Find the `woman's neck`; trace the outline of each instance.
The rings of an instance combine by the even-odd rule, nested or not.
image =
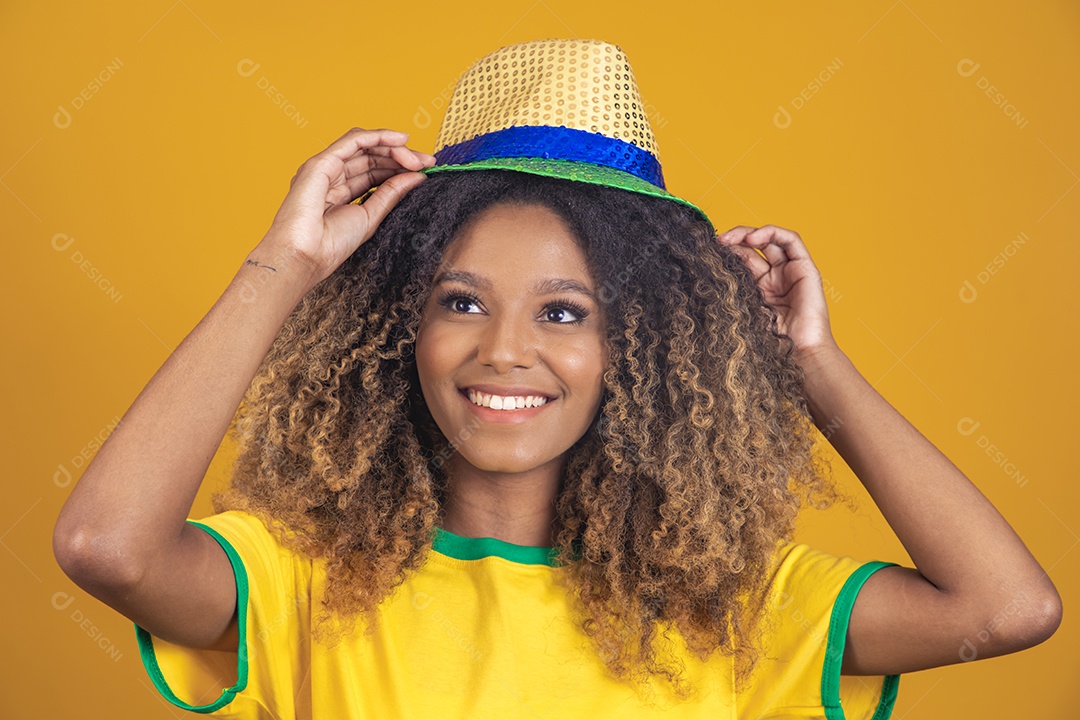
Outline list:
[[[488,537],[523,546],[553,547],[556,533],[554,503],[561,485],[562,465],[554,463],[536,468],[530,472],[514,474],[485,472],[470,465],[457,455],[456,462],[449,463],[448,490],[441,527],[449,532],[465,537]]]

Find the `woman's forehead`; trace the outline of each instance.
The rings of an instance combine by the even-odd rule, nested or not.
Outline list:
[[[557,278],[575,281],[589,288],[593,283],[593,278],[580,242],[564,219],[542,205],[517,206],[499,205],[492,208],[463,227],[448,245],[433,279],[434,283],[449,273],[451,278],[469,282],[478,287],[495,282],[501,278],[534,282],[538,280]]]

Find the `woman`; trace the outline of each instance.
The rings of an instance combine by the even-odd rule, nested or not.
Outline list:
[[[1021,650],[1049,638],[1060,621],[1060,598],[1043,570],[990,502],[866,382],[832,338],[819,274],[798,234],[775,226],[733,228],[719,236],[686,206],[616,189],[502,170],[426,175],[436,158],[408,148],[402,132],[354,128],[301,166],[273,223],[212,309],[159,370],[81,478],[56,523],[57,560],[74,582],[136,622],[143,659],[159,690],[176,705],[225,717],[469,716],[707,714],[731,717],[887,717],[900,673]],[[814,423],[858,475],[907,549],[917,569],[831,557],[790,541],[800,502],[826,503],[833,495],[812,454]],[[199,523],[184,520],[233,413],[240,450],[230,490],[214,499],[218,514]]]

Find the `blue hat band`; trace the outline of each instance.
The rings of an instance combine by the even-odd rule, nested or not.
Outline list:
[[[484,134],[463,142],[447,146],[435,153],[436,166],[455,165],[494,158],[532,157],[593,163],[629,173],[662,189],[666,189],[659,161],[651,153],[631,143],[596,133],[571,128],[547,126],[516,126]]]

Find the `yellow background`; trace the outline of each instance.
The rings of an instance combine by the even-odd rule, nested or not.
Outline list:
[[[408,130],[411,145],[430,152],[453,81],[478,57],[513,41],[564,36],[599,38],[621,45],[632,64],[657,137],[669,188],[705,208],[719,228],[772,223],[800,231],[826,281],[835,336],[869,381],[992,498],[1051,575],[1065,600],[1065,622],[1049,642],[1023,653],[903,676],[894,718],[1076,717],[1080,578],[1076,440],[1077,226],[1080,219],[1080,11],[1074,3],[932,3],[925,0],[875,0],[839,9],[793,3],[603,3],[574,1],[283,4],[158,0],[98,7],[88,3],[6,4],[0,15],[5,118],[0,144],[0,215],[9,250],[3,274],[5,442],[9,468],[0,526],[6,649],[0,685],[0,717],[167,718],[180,715],[157,697],[141,667],[131,623],[75,586],[55,565],[50,544],[54,519],[93,451],[169,354],[208,310],[266,229],[297,167],[352,126]],[[803,539],[832,553],[909,563],[906,553],[864,494],[859,509],[807,514]],[[227,480],[230,452],[219,452],[192,515],[209,514],[209,486]],[[835,475],[849,489],[861,486],[838,458]]]

